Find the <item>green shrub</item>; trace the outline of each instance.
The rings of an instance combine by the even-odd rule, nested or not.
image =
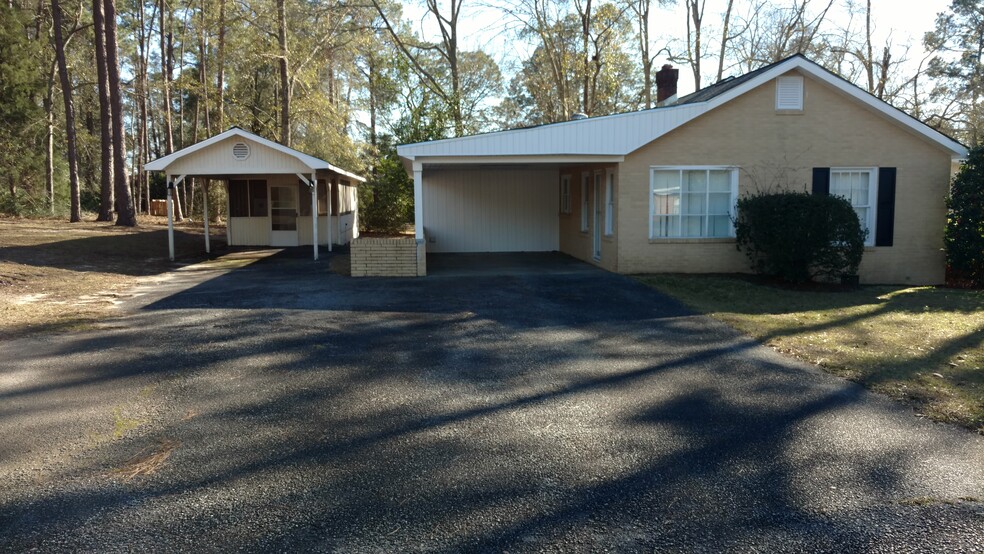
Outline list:
[[[961,280],[969,281],[973,286],[980,287],[984,286],[984,146],[978,146],[971,151],[966,162],[952,181],[950,192],[946,200],[948,212],[944,243],[947,263],[952,275]]]
[[[413,183],[394,151],[393,155],[379,157],[376,175],[370,177],[369,181],[359,188],[359,219],[361,230],[388,233],[398,232],[414,221],[413,190]]]
[[[748,195],[737,202],[738,216],[735,222],[737,247],[746,253],[755,272],[791,282],[802,282],[817,279],[839,279],[843,276],[856,274],[862,258],[866,233],[860,226],[858,216],[848,201],[840,197],[789,192]]]

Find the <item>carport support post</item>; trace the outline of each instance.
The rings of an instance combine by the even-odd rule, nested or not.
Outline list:
[[[415,237],[419,244],[424,240],[424,211],[422,183],[422,163],[418,162],[413,162],[414,205],[415,213],[414,224],[415,222]]]
[[[318,242],[319,238],[318,225],[318,219],[319,215],[317,197],[317,185],[316,174],[312,172],[309,184],[311,195],[313,242],[313,257],[316,262],[319,258],[319,246]]]
[[[327,207],[327,231],[329,252],[333,252],[333,246],[332,221],[332,182],[335,179],[326,179]]]
[[[167,212],[168,234],[169,258],[172,263],[175,259],[173,217],[173,198],[172,193],[174,186],[171,175],[166,175],[167,191]]]
[[[208,188],[210,181],[208,178],[203,181],[203,215],[205,239],[205,250],[206,254],[210,254],[210,240],[209,225],[208,202]]]

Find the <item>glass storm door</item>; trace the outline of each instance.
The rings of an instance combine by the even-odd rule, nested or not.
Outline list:
[[[271,226],[271,246],[298,246],[297,224],[298,192],[296,185],[270,185]]]

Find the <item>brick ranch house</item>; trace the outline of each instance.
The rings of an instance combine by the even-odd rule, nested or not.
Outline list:
[[[732,223],[737,197],[754,191],[784,188],[845,196],[851,201],[869,235],[859,275],[863,283],[937,284],[944,281],[943,234],[947,191],[953,162],[967,155],[966,147],[826,70],[799,54],[742,76],[729,79],[676,99],[676,70],[665,67],[659,76],[659,108],[610,116],[584,118],[549,125],[398,146],[398,152],[414,182],[416,237],[409,242],[407,263],[424,275],[426,253],[560,251],[615,273],[674,272],[693,273],[750,271],[744,254],[736,250]]]

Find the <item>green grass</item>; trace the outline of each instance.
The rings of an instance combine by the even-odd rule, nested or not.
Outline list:
[[[758,283],[744,276],[655,275],[638,277],[643,282],[747,334],[785,354],[818,365],[829,372],[860,383],[873,390],[914,404],[917,410],[934,420],[956,423],[984,434],[984,291],[969,291],[930,287],[867,286],[851,291],[814,291],[792,290]]]

